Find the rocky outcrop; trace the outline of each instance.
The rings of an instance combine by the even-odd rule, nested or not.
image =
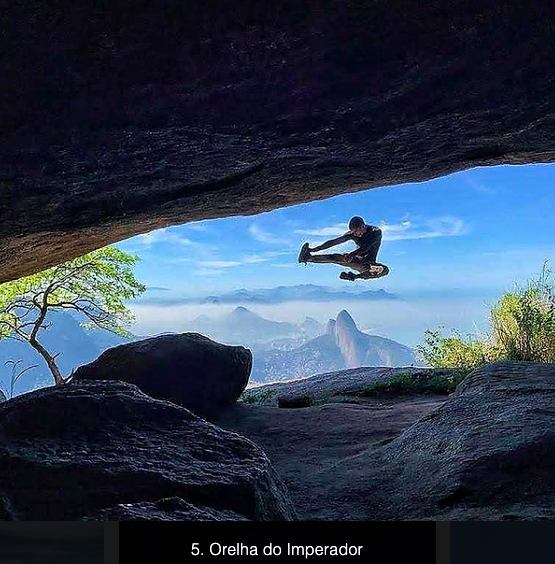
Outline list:
[[[324,332],[324,328],[321,323],[312,317],[306,316],[304,321],[302,322],[301,327],[306,334],[312,336],[318,336]]]
[[[163,335],[118,346],[107,350],[91,363],[78,368],[74,375],[74,380],[119,380],[137,385],[145,393],[155,398],[168,400],[180,404],[199,416],[210,418],[235,402],[246,387],[249,378],[252,362],[251,352],[244,347],[223,345],[197,333]]]
[[[335,331],[335,328],[336,320],[332,319],[329,319],[326,326],[326,335],[330,335],[333,336]]]
[[[232,344],[240,344],[246,346],[253,346],[283,338],[295,338],[301,334],[301,328],[294,323],[274,321],[263,317],[242,306],[238,306],[226,314],[213,317],[202,315],[194,319],[187,324],[187,329],[209,336],[214,339]]]
[[[365,359],[367,352],[366,336],[359,331],[353,319],[346,310],[342,310],[338,315],[333,330],[333,335],[344,359],[346,368],[352,368],[361,366],[366,364]]]
[[[386,446],[371,449],[355,458],[344,461],[341,474],[318,475],[312,487],[319,488],[324,482],[330,486],[329,496],[335,499],[340,495],[349,507],[349,518],[458,520],[463,519],[555,519],[555,365],[524,362],[499,362],[476,370],[460,384],[455,394],[440,407],[427,415]]]
[[[453,378],[456,374],[456,370],[450,369],[436,369],[412,367],[386,368],[359,367],[355,369],[337,371],[315,375],[305,379],[288,382],[268,384],[247,389],[242,396],[246,402],[269,406],[277,406],[279,398],[298,397],[308,397],[313,405],[349,401],[355,401],[356,397],[364,396],[366,388],[379,381],[384,381],[399,375],[427,375],[431,378],[439,377],[447,379]]]
[[[448,399],[439,397],[369,398],[361,404],[328,403],[297,410],[284,410],[264,406],[237,404],[218,424],[247,436],[262,446],[288,485],[303,520],[522,520],[555,519],[555,364],[539,364],[528,362],[500,362],[485,366],[471,373]]]
[[[3,391],[1,389],[0,391],[0,403],[4,402],[5,400],[6,402],[6,397]]]
[[[381,513],[376,512],[358,513],[359,506],[363,501],[379,496],[381,492],[363,487],[375,469],[367,463],[365,453],[370,449],[378,449],[397,437],[410,426],[445,402],[446,396],[420,396],[399,398],[366,398],[363,403],[327,403],[299,409],[284,409],[239,403],[223,414],[218,424],[249,438],[262,447],[286,485],[301,520],[335,520],[356,518],[370,520],[383,516],[389,506],[387,496],[383,496]],[[402,511],[397,507],[394,512],[390,512],[388,518],[404,519]],[[365,456],[365,462],[360,467],[355,464],[360,455]],[[356,489],[362,499],[356,499],[349,494]]]
[[[294,512],[285,490],[264,453],[247,439],[219,428],[195,416],[185,409],[170,402],[156,400],[142,393],[137,387],[121,382],[78,382],[59,388],[46,388],[25,394],[0,405],[0,516],[4,519],[41,521],[101,518],[134,519],[139,517],[209,519],[287,520],[294,518]]]
[[[2,11],[0,115],[0,282],[35,272],[104,245],[153,229],[199,219],[251,214],[346,192],[431,178],[477,165],[554,161],[555,151],[555,89],[553,85],[553,3],[540,0],[501,3],[495,0],[434,0],[429,2],[332,0],[325,4],[304,0],[283,4],[238,0],[228,4],[198,0],[132,5],[122,0],[105,3],[61,1],[55,4],[43,1],[9,3]]]
[[[413,352],[410,348],[395,341],[382,337],[370,335],[359,331],[353,319],[345,309],[338,314],[336,322],[330,332],[343,358],[345,368],[353,368],[363,366],[384,366],[415,365],[417,361]]]
[[[154,502],[132,503],[120,504],[110,508],[99,511],[85,520],[118,521],[125,521],[129,520],[138,521],[246,521],[246,518],[234,512],[203,507],[197,507],[179,498],[165,498]]]

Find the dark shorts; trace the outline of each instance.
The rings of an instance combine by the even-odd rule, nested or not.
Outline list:
[[[368,271],[373,263],[365,258],[359,258],[355,257],[352,262],[344,264],[347,266],[354,270],[355,270],[361,273]]]
[[[376,261],[370,261],[365,257],[357,257],[355,256],[350,262],[345,259],[340,258],[336,263],[346,267],[350,268],[357,271],[361,273],[367,272]]]

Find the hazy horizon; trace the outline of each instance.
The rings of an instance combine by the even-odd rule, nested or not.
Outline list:
[[[421,343],[426,329],[434,329],[439,325],[444,325],[447,333],[454,328],[465,334],[486,330],[490,304],[494,303],[494,298],[483,296],[465,297],[457,298],[452,296],[444,298],[424,298],[376,301],[287,302],[276,304],[196,304],[168,305],[134,304],[130,307],[138,319],[132,330],[138,335],[144,336],[167,332],[181,332],[189,329],[190,322],[200,315],[222,316],[234,310],[238,305],[242,305],[251,311],[273,321],[284,321],[300,323],[309,315],[324,325],[331,318],[335,318],[343,308],[350,313],[360,330],[375,335],[389,338],[411,347]]]

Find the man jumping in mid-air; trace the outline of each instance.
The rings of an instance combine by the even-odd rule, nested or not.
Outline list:
[[[320,245],[313,248],[309,248],[309,243],[305,243],[302,247],[298,259],[299,263],[313,262],[318,263],[333,263],[356,270],[359,274],[351,272],[341,272],[340,278],[346,280],[378,278],[389,274],[389,268],[385,265],[376,262],[378,251],[381,243],[382,235],[381,229],[375,226],[367,225],[361,217],[355,216],[349,221],[349,231],[340,237],[327,241]],[[313,253],[344,243],[349,240],[353,240],[358,248],[350,253],[313,255]]]

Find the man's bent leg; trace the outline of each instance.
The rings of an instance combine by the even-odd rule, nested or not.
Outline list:
[[[308,262],[321,263],[331,263],[349,267],[352,265],[346,261],[344,254],[336,253],[334,254],[327,254],[319,255],[311,254],[307,259]]]
[[[358,278],[362,277],[361,275],[369,271],[371,265],[367,263],[355,258],[355,259],[351,261],[348,265],[350,268],[356,271],[361,274],[355,276]]]
[[[383,277],[389,274],[389,267],[381,263],[374,263],[369,265],[367,270],[362,272],[358,275],[356,275],[356,278],[365,279],[373,279]],[[381,267],[382,269],[378,274],[376,271],[376,267]]]

